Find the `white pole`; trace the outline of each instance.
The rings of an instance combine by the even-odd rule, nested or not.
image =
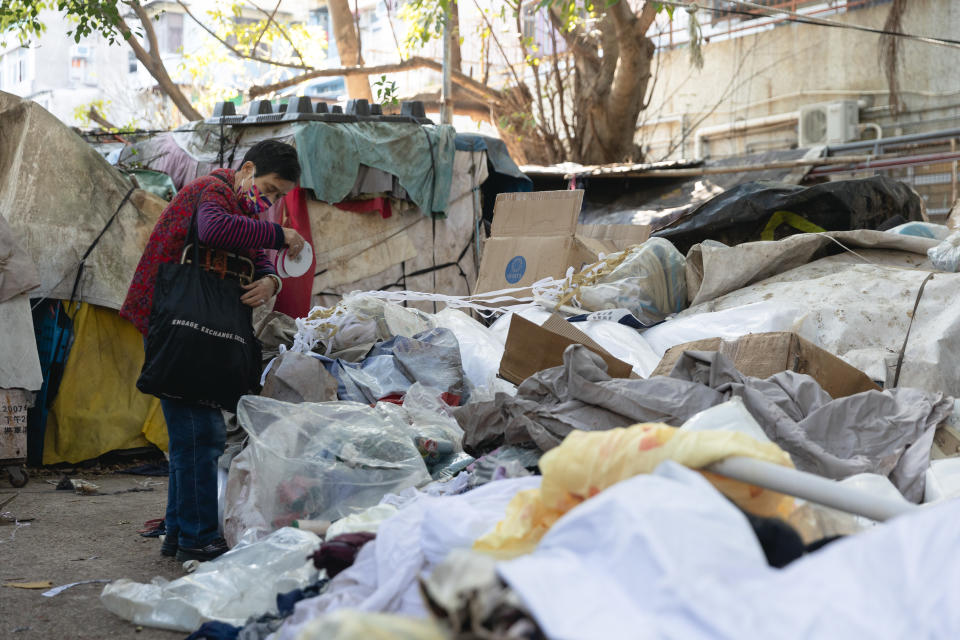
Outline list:
[[[443,64],[441,96],[441,124],[452,125],[453,115],[451,73],[451,57],[452,53],[451,40],[451,31],[450,24],[451,20],[450,7],[448,2],[445,14],[444,22],[443,41]]]
[[[843,485],[836,481],[776,464],[744,457],[732,457],[705,467],[710,472],[784,494],[880,522],[914,511],[919,507],[904,499],[898,500],[876,495]]]

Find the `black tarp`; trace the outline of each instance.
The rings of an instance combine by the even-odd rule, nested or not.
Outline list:
[[[761,239],[761,234],[774,214],[781,211],[793,213],[828,231],[878,228],[888,219],[898,215],[908,221],[922,219],[922,199],[907,184],[885,177],[878,177],[830,182],[807,187],[775,182],[757,181],[740,184],[703,203],[653,235],[669,239],[684,254],[693,245],[711,238],[729,245]],[[778,239],[799,231],[785,224],[778,227],[774,237]]]

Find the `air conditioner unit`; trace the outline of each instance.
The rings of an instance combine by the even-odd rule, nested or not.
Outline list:
[[[846,100],[803,106],[799,112],[798,134],[800,147],[805,148],[822,145],[839,144],[859,139],[859,107],[857,102],[852,100]]]

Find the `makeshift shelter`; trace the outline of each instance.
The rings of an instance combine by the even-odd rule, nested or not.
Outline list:
[[[275,308],[293,316],[304,315],[313,304],[333,304],[340,296],[353,290],[397,288],[457,295],[471,294],[482,248],[481,218],[499,191],[530,191],[530,183],[495,138],[457,135],[451,127],[371,118],[341,122],[297,121],[289,118],[239,117],[196,123],[127,147],[116,158],[120,166],[132,164],[170,175],[176,189],[220,166],[238,168],[246,151],[260,140],[275,139],[296,145],[303,170],[301,187],[262,215],[267,219],[294,227],[313,245],[315,262],[309,275],[285,284]]]
[[[166,435],[156,400],[139,395],[134,386],[143,356],[142,338],[134,328],[116,315],[147,240],[164,202],[137,188],[75,133],[35,103],[0,92],[0,213],[13,243],[23,248],[36,268],[38,286],[27,287],[11,300],[0,300],[0,388],[17,387],[39,392],[45,402],[31,410],[29,439],[33,446],[46,440],[42,462],[80,461],[117,449],[155,444],[165,449]],[[52,325],[35,326],[31,310],[51,301],[59,309],[62,300],[68,332],[56,332]],[[73,344],[58,381],[61,394],[50,388],[49,362],[40,363],[37,341],[48,358],[59,347],[64,351]],[[27,448],[31,463],[41,463],[37,446]],[[43,377],[41,364],[47,364],[47,376]]]

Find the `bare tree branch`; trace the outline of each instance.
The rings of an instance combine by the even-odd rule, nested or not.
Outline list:
[[[272,14],[268,14],[264,11],[254,4],[256,8],[267,15],[267,19],[256,40],[253,45],[251,50],[255,53],[261,42],[263,37],[269,28],[272,20],[283,0],[278,0]]]
[[[274,66],[306,70],[310,70],[315,68],[305,64],[289,63],[273,60],[241,51],[222,38],[214,31],[208,27],[194,15],[182,0],[176,0],[190,18],[225,47],[235,55],[241,58]]]
[[[431,59],[415,56],[398,63],[370,66],[358,65],[354,66],[312,70],[294,77],[273,84],[260,86],[254,85],[247,91],[251,99],[287,88],[308,80],[320,77],[327,77],[361,75],[366,76],[404,71],[419,68],[428,68],[442,73],[442,63]],[[486,86],[460,72],[451,72],[453,83],[481,99],[498,103],[503,97],[501,92]]]
[[[109,121],[93,106],[91,106],[86,116],[92,121],[98,124],[106,130],[115,130],[120,128]]]
[[[169,75],[162,59],[156,34],[149,14],[137,0],[130,0],[124,3],[131,7],[143,28],[150,46],[149,53],[136,38],[131,29],[121,15],[118,25],[118,29],[131,48],[138,59],[157,82],[160,88],[170,99],[187,120],[194,121],[202,119],[201,114],[194,108],[178,86]]]
[[[551,22],[554,28],[561,34],[570,50],[581,58],[584,63],[594,65],[599,64],[600,59],[596,48],[585,43],[590,42],[579,26],[575,27],[570,30],[566,30],[561,19],[560,8],[553,4],[548,11]],[[623,3],[627,0],[619,0]]]
[[[503,56],[512,75],[518,87],[523,85],[502,45],[496,35],[494,28],[483,9],[480,6],[477,0],[473,0],[474,4],[475,5],[488,28],[490,36],[494,41]]]
[[[401,50],[401,46],[398,38],[392,14],[392,10],[393,0],[384,0],[386,11],[387,20],[395,43],[398,55],[401,61],[405,59]]]

